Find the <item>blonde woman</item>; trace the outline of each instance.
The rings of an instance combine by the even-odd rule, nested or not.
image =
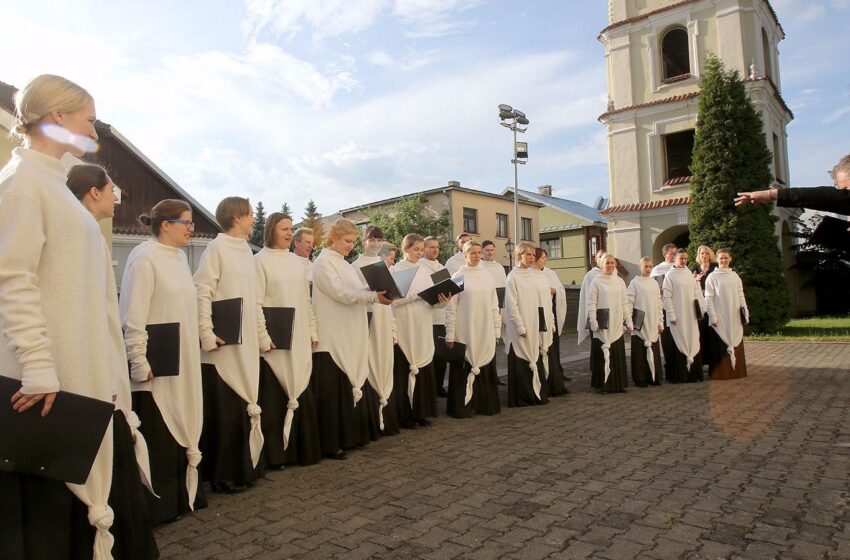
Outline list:
[[[551,302],[547,296],[545,300],[541,298],[537,278],[531,274],[538,273],[532,268],[536,259],[534,245],[522,241],[515,250],[517,265],[508,276],[506,284],[505,309],[506,326],[505,331],[505,345],[508,356],[508,407],[515,407],[544,404],[548,403],[549,389],[541,356],[541,329],[546,327],[539,322],[540,317],[545,315],[545,309],[551,309]]]
[[[348,219],[339,219],[329,227],[326,244],[313,265],[313,300],[318,326],[318,342],[313,355],[313,371],[322,454],[333,459],[345,459],[347,450],[369,442],[367,429],[369,414],[362,390],[368,375],[369,331],[366,304],[379,303],[387,305],[391,302],[382,293],[366,290],[355,268],[344,259],[353,249],[360,230]]]
[[[670,369],[669,381],[674,383],[687,382],[701,382],[703,378],[702,366],[700,357],[699,320],[698,315],[704,313],[705,305],[703,293],[698,282],[693,277],[687,266],[689,256],[685,249],[677,249],[673,266],[665,275],[662,292],[662,299],[666,313],[667,326],[671,332],[674,345],[671,356],[665,355],[665,359],[669,361]]]
[[[709,247],[705,245],[700,245],[697,250],[697,258],[693,272],[694,278],[699,282],[701,290],[705,293],[707,277],[718,268],[715,252]],[[715,338],[710,331],[707,314],[704,314],[699,323],[700,343],[703,366],[707,366],[711,369],[713,359],[718,353],[713,343]]]
[[[88,147],[96,146],[95,108],[92,96],[79,86],[59,76],[43,75],[34,79],[15,95],[14,133],[24,145],[14,149],[10,160],[0,172],[0,321],[3,326],[0,347],[0,370],[4,376],[20,380],[21,386],[9,402],[0,404],[21,412],[36,406],[43,417],[49,414],[58,390],[69,391],[111,403],[113,399],[113,378],[118,368],[103,345],[121,332],[112,333],[108,321],[108,275],[111,265],[103,252],[103,239],[98,224],[66,186],[66,171],[60,159],[66,152],[81,157]],[[108,505],[113,466],[113,430],[109,427],[85,485],[73,485],[15,472],[0,471],[0,536],[4,559],[92,557],[96,560],[111,558],[113,513]],[[85,526],[88,522],[94,527],[94,534]]]
[[[715,340],[710,349],[716,353],[711,361],[710,372],[712,379],[726,380],[745,377],[747,373],[743,341],[744,327],[749,321],[749,312],[740,278],[736,272],[730,268],[732,257],[730,249],[722,249],[717,252],[718,268],[710,274],[706,283],[706,299],[708,320],[711,330],[710,334]]]
[[[624,323],[629,331],[634,328],[627,298],[627,290],[624,281],[616,275],[616,260],[613,254],[608,253],[601,259],[602,273],[596,277],[591,285],[587,300],[587,317],[593,337],[591,351],[593,355],[591,385],[602,393],[625,392],[628,385],[628,378],[624,336]]]
[[[662,375],[660,336],[664,329],[663,320],[663,305],[657,281],[650,276],[653,268],[652,260],[648,257],[642,257],[639,262],[641,275],[632,279],[627,290],[627,297],[630,309],[630,315],[634,320],[636,313],[642,317],[640,324],[635,324],[631,336],[631,360],[632,378],[636,386],[641,387],[660,385]]]
[[[464,362],[451,364],[447,402],[447,413],[454,418],[467,418],[476,414],[491,415],[500,413],[498,389],[498,380],[495,361],[496,343],[501,334],[501,318],[494,282],[490,273],[481,266],[482,248],[478,242],[471,240],[462,245],[467,264],[452,276],[456,279],[463,279],[464,290],[450,301],[446,311],[446,343],[451,348],[456,341],[465,345]]]

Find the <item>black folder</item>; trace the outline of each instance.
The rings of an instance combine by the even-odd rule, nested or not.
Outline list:
[[[633,308],[632,318],[633,320],[633,324],[634,330],[640,330],[644,322],[646,313],[642,310],[637,308]]]
[[[418,270],[418,267],[416,267],[397,272],[391,272],[384,261],[380,261],[366,266],[359,269],[367,283],[370,289],[376,292],[386,292],[384,296],[391,300],[405,297],[411,285]]]
[[[443,268],[431,274],[432,283],[437,284],[445,280],[449,280],[451,277],[451,273],[447,269]]]
[[[699,300],[695,299],[693,302],[694,304],[695,314],[698,321],[702,320],[704,315],[701,307],[700,304]]]
[[[277,350],[290,350],[292,346],[294,320],[295,314],[295,308],[287,307],[263,307],[263,311],[265,319],[267,332]]]
[[[539,332],[543,332],[547,331],[547,326],[545,318],[545,309],[542,307],[538,307],[538,318]]]
[[[452,348],[448,348],[445,337],[439,336],[435,342],[435,357],[447,363],[462,363],[465,358],[465,353],[466,345],[457,341],[455,341]]]
[[[811,244],[816,244],[825,248],[840,249],[850,247],[850,233],[848,229],[850,222],[830,216],[824,216],[822,220],[815,229],[807,242]]]
[[[745,307],[741,306],[739,310],[740,318],[743,326],[748,324],[747,315]]]
[[[21,387],[21,381],[0,375],[0,470],[38,476],[70,483],[83,484],[88,476],[114,412],[114,407],[112,403],[64,391],[58,393],[49,414],[42,419],[43,400],[22,414],[13,410],[10,399]]]
[[[463,291],[463,282],[462,277],[454,280],[450,279],[444,280],[425,290],[418,293],[419,297],[426,301],[431,305],[439,304],[439,295],[441,294],[445,296],[455,295]]]
[[[373,316],[373,312],[369,311],[367,311],[367,326],[370,327],[371,325],[372,320]]]
[[[504,307],[506,288],[502,287],[497,287],[496,290],[497,297],[498,301],[498,305],[499,309],[503,309]]]
[[[242,344],[242,328],[243,298],[233,298],[231,299],[221,300],[212,302],[212,314],[213,330],[216,336],[225,341],[225,345]]]
[[[596,315],[598,326],[600,330],[606,330],[610,328],[610,308],[598,308],[596,311]]]
[[[148,335],[146,357],[154,377],[175,376],[179,374],[180,358],[180,323],[163,323],[146,325],[146,330]]]

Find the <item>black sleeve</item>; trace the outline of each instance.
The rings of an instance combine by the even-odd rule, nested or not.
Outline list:
[[[810,188],[786,188],[778,189],[777,205],[781,207],[795,207],[846,214],[850,214],[850,190],[831,187],[814,187]]]

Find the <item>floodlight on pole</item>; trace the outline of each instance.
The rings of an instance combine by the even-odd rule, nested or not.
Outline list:
[[[500,104],[498,107],[501,126],[508,128],[513,132],[514,142],[514,157],[510,160],[514,165],[515,176],[514,203],[514,224],[513,247],[519,246],[519,229],[520,223],[518,197],[518,165],[527,163],[528,153],[528,147],[526,142],[517,142],[517,133],[525,133],[529,125],[529,120],[524,112],[505,104]],[[512,262],[512,256],[508,255],[511,262]]]

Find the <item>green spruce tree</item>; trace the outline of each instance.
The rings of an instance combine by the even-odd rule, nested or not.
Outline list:
[[[324,226],[321,216],[314,201],[311,198],[308,202],[305,208],[304,215],[302,220],[301,227],[306,227],[313,230],[314,238],[314,254],[317,254],[321,249],[325,235]]]
[[[263,237],[266,220],[266,215],[262,201],[259,201],[256,206],[254,227],[252,235],[249,241],[258,247],[263,247]]]
[[[284,202],[282,205],[281,210],[282,213],[289,216],[292,216],[292,213],[288,203]]]
[[[789,315],[789,297],[782,273],[783,263],[775,231],[776,217],[771,214],[772,206],[750,205],[735,208],[733,200],[737,192],[760,190],[768,187],[772,179],[770,169],[772,156],[766,144],[761,116],[755,109],[746,94],[745,87],[737,72],[727,71],[716,55],[709,55],[700,82],[698,125],[696,129],[691,169],[691,201],[689,209],[690,255],[695,259],[697,246],[704,245],[717,249],[724,247],[731,249],[733,256],[733,267],[740,275],[744,286],[751,319],[748,330],[752,332],[775,332],[787,322]]]

